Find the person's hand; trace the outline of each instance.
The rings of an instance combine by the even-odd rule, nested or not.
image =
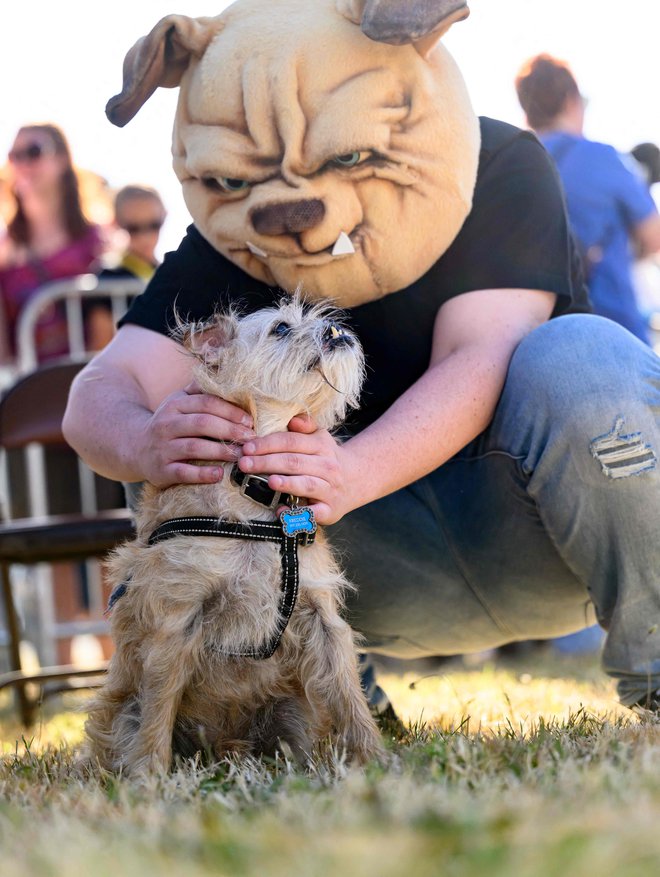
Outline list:
[[[223,469],[218,463],[236,461],[239,457],[241,443],[254,437],[251,417],[239,407],[216,397],[203,393],[195,383],[191,383],[184,390],[173,393],[163,400],[146,424],[144,439],[139,456],[140,467],[149,482],[161,488],[175,484],[214,483],[222,479]],[[203,461],[208,465],[198,465]]]
[[[350,463],[350,452],[333,438],[328,431],[318,428],[311,418],[297,415],[289,424],[289,432],[279,432],[249,440],[243,446],[238,465],[241,470],[249,474],[269,475],[268,484],[273,489],[299,497],[305,504],[310,506],[319,524],[333,524],[360,502],[355,502],[352,495],[357,487],[349,475]]]

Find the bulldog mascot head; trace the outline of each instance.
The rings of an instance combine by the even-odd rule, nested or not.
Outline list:
[[[159,86],[180,88],[173,134],[173,164],[194,223],[210,244],[253,277],[291,292],[301,285],[310,298],[330,298],[343,307],[353,307],[404,288],[421,276],[449,247],[470,210],[478,163],[479,127],[458,68],[439,40],[453,23],[469,15],[465,0],[238,0],[217,17],[192,19],[178,14],[165,17],[129,51],[124,64],[124,90],[107,103],[108,118],[122,127]]]

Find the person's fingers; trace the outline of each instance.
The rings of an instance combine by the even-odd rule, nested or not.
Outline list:
[[[308,503],[306,502],[304,507],[310,508],[314,515],[314,518],[317,524],[324,525],[335,523],[337,519],[329,505],[323,502]],[[276,513],[278,517],[283,512],[287,511],[290,507],[286,505],[282,505],[277,508]]]
[[[175,437],[181,437],[188,436],[205,438],[238,443],[243,443],[254,439],[255,435],[252,430],[240,424],[207,414],[192,414],[174,419],[170,425],[170,436]]]
[[[189,411],[181,410],[181,406],[172,405],[158,410],[152,419],[149,431],[162,442],[183,437],[199,437],[217,440],[241,443],[254,438],[255,434],[251,428],[235,420],[230,420],[215,413],[209,413],[193,408]]]
[[[224,472],[223,467],[211,466],[197,466],[184,462],[179,461],[170,464],[163,469],[163,480],[154,479],[153,483],[159,487],[165,487],[176,484],[193,484],[216,483],[222,479]]]
[[[172,442],[169,451],[170,457],[176,460],[187,461],[207,461],[210,466],[214,461],[233,462],[239,459],[241,455],[241,446],[227,442],[219,442],[197,437],[183,437]]]
[[[238,461],[238,465],[241,471],[252,474],[301,475],[308,475],[322,478],[333,485],[337,482],[338,468],[337,460],[321,455],[288,453],[280,454],[271,454],[252,456],[245,456],[243,448],[243,454]]]
[[[321,477],[306,474],[299,476],[288,476],[274,475],[268,478],[268,483],[269,487],[282,493],[308,499],[316,502],[328,500],[331,487],[327,481]]]
[[[168,449],[170,443],[198,439],[218,442],[223,441],[241,442],[245,440],[244,428],[226,421],[206,415],[200,414],[183,415],[179,412],[163,413],[153,418],[149,431],[152,449],[161,452],[170,459],[179,458],[180,454]]]
[[[319,502],[321,503],[313,503],[308,506],[312,510],[316,522],[320,525],[328,525],[336,522],[339,519],[335,515],[330,506],[325,503]]]
[[[318,426],[311,416],[304,414],[298,414],[292,418],[288,425],[288,429],[291,431],[308,434],[314,433],[318,430]]]
[[[221,418],[244,426],[251,429],[253,425],[252,417],[241,408],[223,399],[204,393],[198,389],[190,393],[187,387],[183,393],[177,399],[177,408],[183,413],[202,413]]]
[[[309,434],[300,432],[278,432],[258,437],[246,441],[243,448],[244,455],[250,457],[254,455],[259,456],[271,454],[292,454],[315,455],[321,453],[325,445],[320,433]]]

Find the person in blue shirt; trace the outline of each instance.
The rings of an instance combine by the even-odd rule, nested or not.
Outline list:
[[[586,139],[583,132],[586,102],[568,65],[547,54],[540,54],[524,63],[515,80],[517,94],[529,126],[537,135],[554,160],[563,183],[570,220],[582,253],[585,273],[593,306],[596,313],[616,321],[645,342],[649,341],[647,323],[637,307],[632,274],[633,260],[660,251],[660,218],[655,202],[641,180],[629,170],[611,145]]]
[[[646,185],[624,163],[613,146],[587,139],[583,134],[586,102],[567,63],[546,54],[540,54],[524,62],[515,80],[516,91],[528,124],[553,158],[563,184],[569,217],[581,253],[584,271],[594,312],[620,324],[645,343],[651,343],[647,321],[638,306],[633,277],[633,265],[636,258],[660,250],[660,217]],[[599,650],[605,636],[597,624],[583,630],[554,640],[554,648],[561,652],[585,653]]]

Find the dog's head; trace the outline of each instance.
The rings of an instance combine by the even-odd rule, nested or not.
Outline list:
[[[185,201],[200,232],[219,251],[257,279],[292,293],[300,283],[313,299],[331,298],[343,307],[354,306],[406,287],[423,274],[450,245],[470,210],[478,160],[479,130],[463,81],[450,55],[438,41],[452,23],[469,14],[465,0],[238,0],[218,17],[194,19],[170,14],[132,48],[125,59],[123,92],[110,100],[107,111],[114,124],[125,125],[158,86],[181,86],[173,134],[174,168],[182,184]]]
[[[181,337],[185,346],[198,360],[194,372],[197,382],[204,391],[236,403],[252,414],[257,432],[266,433],[285,426],[295,413],[309,413],[321,427],[330,429],[343,420],[349,407],[356,407],[364,375],[363,353],[357,338],[342,324],[339,312],[321,304],[305,304],[298,294],[277,307],[265,308],[242,317],[232,312],[216,314],[210,322],[182,327]]]

